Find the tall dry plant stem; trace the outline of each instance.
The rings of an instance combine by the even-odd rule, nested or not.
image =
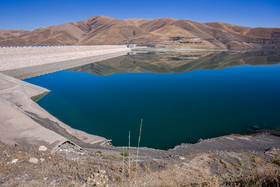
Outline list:
[[[130,177],[131,173],[130,174],[131,170],[131,164],[130,151],[130,132],[129,130],[128,143],[128,153],[129,159],[128,157],[129,161],[128,166],[128,170],[129,184],[130,182],[131,175]]]
[[[138,165],[138,163],[139,150],[141,138],[142,129],[143,119],[141,119],[140,127],[139,131],[138,144],[137,148],[136,161],[136,167],[134,179],[135,183],[136,186],[137,173]]]
[[[123,154],[122,167],[122,186],[124,186],[124,170],[125,168],[124,169],[125,162],[125,158],[124,153],[125,155],[124,151],[125,153],[124,149],[125,149],[123,146],[123,152],[122,156]]]

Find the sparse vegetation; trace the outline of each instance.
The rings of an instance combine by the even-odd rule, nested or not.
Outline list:
[[[225,160],[221,159],[220,162],[222,164],[223,164],[225,168],[228,168],[228,164]]]
[[[274,163],[279,166],[280,166],[280,159],[276,159],[278,160],[274,160],[273,163]]]
[[[280,155],[279,154],[278,152],[271,152],[272,155],[276,157]]]
[[[261,158],[254,155],[252,155],[252,159],[257,163],[260,163],[262,159]]]
[[[144,171],[150,174],[151,172],[150,168],[145,164],[144,163],[142,167],[144,168]]]
[[[129,153],[127,152],[122,152],[121,155],[125,157],[128,157],[129,155]]]
[[[96,151],[96,154],[102,154],[102,152],[100,151]]]
[[[130,152],[126,152],[127,148],[123,148],[123,153],[127,156],[117,157],[104,150],[98,152],[97,150],[86,152],[77,149],[72,145],[64,145],[51,155],[51,147],[45,152],[40,152],[36,146],[20,146],[14,147],[0,144],[0,186],[50,186],[54,185],[59,186],[97,186],[101,184],[104,186],[108,185],[127,186],[189,186],[193,185],[200,186],[256,186],[279,185],[280,175],[280,158],[273,156],[269,153],[257,152],[230,153],[232,152],[216,152],[184,155],[185,159],[176,161],[172,158],[152,160],[148,159],[140,162],[138,166],[133,162],[129,162],[128,157],[136,158],[136,153]],[[29,158],[38,158],[38,163],[30,163]],[[138,177],[131,177],[136,175]]]
[[[231,165],[235,167],[239,166],[238,165],[237,163],[231,162]]]
[[[241,159],[236,157],[233,158],[238,162],[239,165],[243,166],[243,163]]]

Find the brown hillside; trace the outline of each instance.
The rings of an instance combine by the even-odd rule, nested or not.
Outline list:
[[[253,28],[234,25],[220,22],[202,23],[186,20],[178,20],[170,18],[144,19],[119,19],[103,16],[94,16],[85,20],[72,23],[67,23],[60,25],[39,28],[31,31],[17,30],[0,30],[0,46],[53,45],[83,45],[106,44],[123,44],[132,43],[141,44],[159,47],[170,46],[200,48],[228,48],[232,49],[239,48],[279,48],[280,44],[280,28]]]

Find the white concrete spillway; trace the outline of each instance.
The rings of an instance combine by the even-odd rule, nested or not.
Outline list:
[[[115,57],[126,54],[132,50],[125,45],[104,45],[100,46],[82,46],[60,47],[15,48],[0,48],[0,141],[9,144],[22,144],[20,143],[34,144],[43,143],[56,145],[69,140],[81,146],[90,147],[101,143],[108,142],[105,138],[94,136],[78,130],[73,129],[57,119],[31,100],[30,98],[48,91],[48,90],[22,81],[8,76],[11,74],[18,78],[28,78],[25,76],[34,76],[90,63]]]

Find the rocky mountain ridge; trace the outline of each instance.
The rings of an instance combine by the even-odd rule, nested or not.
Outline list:
[[[178,47],[203,48],[221,48],[225,49],[256,48],[279,48],[280,44],[280,28],[253,28],[240,26],[219,22],[203,23],[187,20],[179,20],[171,18],[143,19],[117,19],[105,16],[94,16],[85,20],[76,22],[71,22],[56,26],[42,27],[31,31],[19,30],[0,30],[0,46],[33,46],[56,45],[88,45],[111,44],[127,44],[132,43],[157,47],[175,46]]]

